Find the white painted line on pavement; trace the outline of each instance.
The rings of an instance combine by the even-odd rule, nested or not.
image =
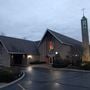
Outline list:
[[[26,90],[22,85],[18,83],[17,85],[23,90]]]

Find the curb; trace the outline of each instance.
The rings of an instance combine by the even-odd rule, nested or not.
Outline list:
[[[6,87],[15,83],[18,81],[19,81],[24,78],[25,74],[26,73],[22,72],[23,74],[21,77],[7,84],[3,85],[0,86],[0,89]]]
[[[78,72],[83,72],[90,73],[90,71],[88,70],[83,70],[73,69],[61,68],[54,68],[50,66],[33,66],[36,67],[41,67],[46,68],[50,70],[57,71],[61,71],[61,70],[65,71],[69,71]]]
[[[64,70],[62,71],[68,71],[79,72],[83,72],[90,73],[90,71],[89,70],[85,70],[73,69],[63,68],[59,68],[47,67],[51,70],[58,71]]]
[[[90,71],[86,70],[82,70],[72,69],[67,69],[63,68],[59,69],[54,68],[50,70],[60,71],[61,70],[68,71],[79,72],[83,72],[90,73]]]

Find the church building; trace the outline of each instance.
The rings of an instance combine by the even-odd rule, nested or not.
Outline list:
[[[58,57],[59,62],[60,61],[66,62],[70,63],[74,63],[75,64],[81,60],[82,51],[81,42],[71,38],[63,35],[54,31],[48,29],[44,35],[42,39],[39,44],[39,50],[40,56],[40,60],[44,60],[48,63],[51,64],[49,63],[53,64]]]
[[[47,64],[60,63],[68,64],[72,64],[76,65],[82,62],[83,61],[89,61],[90,59],[89,43],[88,28],[87,18],[84,15],[81,20],[82,37],[82,42],[79,41],[69,37],[61,34],[57,32],[53,31],[49,29],[48,28],[40,41],[32,41],[26,40],[15,38],[4,36],[0,36],[0,65],[7,66],[15,66],[19,65],[20,66],[24,65],[26,66],[30,64],[30,62],[41,61],[43,61],[47,63]]]

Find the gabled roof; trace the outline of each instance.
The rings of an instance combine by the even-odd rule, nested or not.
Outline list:
[[[1,42],[7,50],[9,54],[10,53],[24,54],[35,54],[35,55],[39,54],[39,53],[34,41],[25,40],[21,39],[14,38],[5,36],[0,36],[0,40]]]
[[[76,46],[74,45],[80,45],[81,47],[81,42],[72,38],[69,37],[56,32],[55,32],[51,30],[47,30],[60,41],[65,44],[72,45]]]
[[[60,43],[69,45],[81,47],[81,42],[77,40],[73,39],[69,37],[56,32],[49,29],[48,28],[45,34],[40,43],[41,43],[47,32],[48,32],[56,38]],[[40,44],[39,43],[39,45],[40,45]]]

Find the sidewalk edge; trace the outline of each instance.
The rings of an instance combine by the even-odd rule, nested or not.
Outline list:
[[[15,83],[19,81],[24,78],[25,74],[26,73],[22,72],[23,74],[21,77],[7,84],[3,85],[0,86],[0,89],[6,87]]]

